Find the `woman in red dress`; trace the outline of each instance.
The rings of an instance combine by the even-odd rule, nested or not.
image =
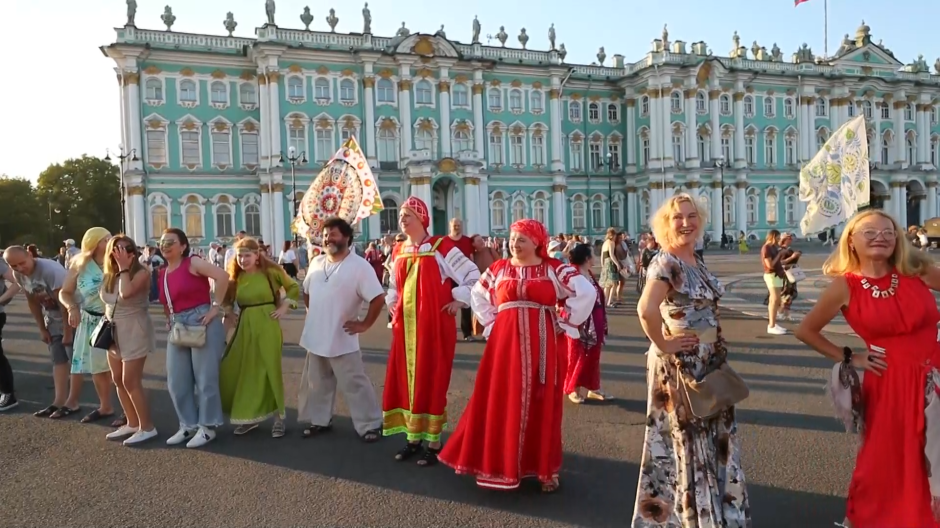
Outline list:
[[[940,526],[940,396],[936,393],[940,384],[940,347],[937,328],[940,316],[931,290],[940,291],[940,271],[924,253],[913,251],[896,222],[880,210],[868,210],[850,219],[835,251],[822,268],[832,281],[795,333],[797,338],[836,362],[828,388],[839,415],[849,428],[857,428],[862,440],[848,492],[845,526],[860,528],[878,527],[917,528]],[[855,332],[865,341],[868,349],[860,351],[834,345],[821,332],[840,310]]]
[[[578,338],[567,338],[567,373],[564,385],[564,391],[573,403],[580,404],[586,400],[606,401],[612,398],[600,391],[600,354],[608,331],[604,292],[591,272],[593,262],[591,246],[584,244],[579,244],[572,249],[569,254],[571,264],[586,278],[590,281],[598,294],[590,317],[582,324]]]
[[[542,224],[533,220],[520,220],[511,226],[510,249],[513,257],[494,262],[470,293],[474,313],[484,326],[488,340],[477,375],[473,393],[454,433],[439,456],[441,462],[455,469],[457,473],[474,475],[479,486],[505,490],[518,488],[521,478],[534,477],[540,481],[543,492],[550,493],[559,488],[558,474],[562,459],[561,424],[566,358],[565,334],[578,337],[577,327],[591,314],[596,298],[595,287],[575,269],[549,257],[547,252],[548,232]],[[558,301],[564,301],[564,309],[557,310]]]

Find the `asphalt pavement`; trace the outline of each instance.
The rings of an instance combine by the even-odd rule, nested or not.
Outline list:
[[[13,365],[21,407],[0,416],[0,477],[3,483],[0,526],[178,527],[185,526],[434,527],[628,527],[635,497],[644,428],[646,403],[645,354],[648,345],[635,314],[636,292],[630,284],[628,306],[611,312],[611,335],[602,355],[603,389],[617,399],[599,404],[565,405],[563,464],[560,493],[545,497],[534,482],[515,492],[486,491],[441,465],[428,469],[392,460],[404,438],[395,436],[367,446],[356,438],[341,396],[333,431],[316,439],[301,439],[296,419],[296,396],[305,353],[296,346],[303,320],[300,311],[285,320],[284,371],[288,409],[288,436],[272,440],[269,423],[243,437],[233,437],[231,425],[222,428],[216,441],[198,451],[164,445],[178,426],[166,388],[164,334],[158,336],[160,351],[149,358],[145,377],[160,438],[135,449],[105,440],[107,425],[81,425],[74,416],[57,421],[32,417],[32,413],[52,401],[52,382],[48,357],[22,298],[9,305],[3,347]],[[767,336],[766,322],[745,314],[761,301],[733,284],[761,271],[756,250],[743,257],[720,251],[705,255],[710,269],[731,284],[721,315],[733,365],[749,383],[752,396],[737,408],[755,527],[824,527],[843,519],[845,490],[852,469],[856,442],[833,417],[822,388],[831,363],[789,336]],[[457,347],[449,404],[452,430],[469,397],[484,344],[460,342]],[[390,331],[379,323],[361,338],[367,370],[378,391],[382,390]],[[81,417],[95,407],[96,400],[90,380],[84,386]],[[854,337],[833,331],[836,343],[856,345]]]

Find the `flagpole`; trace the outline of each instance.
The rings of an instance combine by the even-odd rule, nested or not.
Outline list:
[[[828,58],[828,0],[824,0],[824,58]]]

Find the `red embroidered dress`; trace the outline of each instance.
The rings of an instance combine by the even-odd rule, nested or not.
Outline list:
[[[500,489],[515,489],[522,478],[535,477],[542,482],[551,482],[558,474],[562,460],[561,428],[566,360],[566,332],[577,336],[577,327],[590,315],[595,303],[596,291],[591,283],[575,269],[552,259],[545,259],[539,266],[513,267],[508,259],[497,261],[488,269],[472,292],[473,309],[489,337],[477,375],[473,393],[456,429],[438,459],[461,474],[474,475],[479,486]],[[558,321],[556,305],[564,299],[566,323]]]
[[[454,316],[444,311],[443,307],[454,300],[470,305],[470,290],[479,278],[479,269],[446,237],[430,237],[417,247],[403,244],[398,246],[386,301],[393,319],[392,340],[388,361],[383,397],[384,435],[406,434],[409,441],[439,441],[441,432],[446,425],[446,397],[451,377],[457,335]]]

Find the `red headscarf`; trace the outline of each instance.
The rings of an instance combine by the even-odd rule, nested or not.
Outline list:
[[[537,245],[536,254],[543,259],[549,259],[550,257],[547,250],[547,246],[549,242],[549,235],[545,226],[541,223],[535,220],[529,219],[523,219],[513,223],[510,227],[510,231],[513,231],[523,235],[531,240]]]
[[[429,222],[430,222],[428,209],[425,203],[420,199],[414,196],[409,196],[403,203],[400,208],[402,209],[406,209],[418,217],[425,229],[429,229]]]

